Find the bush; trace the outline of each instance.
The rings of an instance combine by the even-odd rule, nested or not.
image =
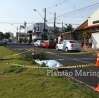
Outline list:
[[[46,53],[42,53],[38,54],[34,54],[33,56],[33,59],[45,60],[49,58],[48,57]]]
[[[24,54],[24,60],[28,61],[32,61],[32,57],[31,52]]]
[[[39,65],[34,61],[36,60],[32,60],[32,63],[35,65]]]

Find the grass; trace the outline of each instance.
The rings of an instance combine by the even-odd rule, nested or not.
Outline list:
[[[16,52],[13,51],[9,51],[11,50],[5,48],[4,46],[0,46],[0,57],[1,57],[4,56],[2,57],[9,55],[11,55]]]
[[[0,98],[99,98],[99,94],[86,87],[83,85],[79,85],[79,84],[72,81],[66,78],[54,77],[47,76],[47,70],[43,69],[25,69],[25,70],[21,67],[12,66],[11,64],[14,63],[23,64],[27,64],[32,66],[34,65],[30,62],[30,58],[29,60],[27,60],[23,58],[25,56],[17,56],[15,59],[3,61],[0,61],[0,72],[4,72],[1,74],[0,75]],[[15,52],[10,50],[4,47],[0,47],[0,56],[1,54],[3,55],[2,51],[4,51],[5,56],[15,53],[17,52]]]

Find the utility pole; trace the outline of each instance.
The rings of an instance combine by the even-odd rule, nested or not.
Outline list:
[[[54,14],[54,34],[56,31],[56,11]]]
[[[19,29],[17,25],[17,32],[19,32]]]
[[[44,27],[43,31],[45,32],[46,28],[46,8],[44,8]]]
[[[63,32],[63,20],[62,22],[62,34]]]

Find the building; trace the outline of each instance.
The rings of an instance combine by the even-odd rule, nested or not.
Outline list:
[[[98,32],[99,30],[99,9],[93,13],[90,17],[89,16],[87,20],[86,18],[86,22],[85,20],[79,27],[77,27],[73,33],[73,35],[74,39],[79,40],[82,44],[86,44],[88,47],[89,41],[90,37],[91,39],[91,34],[94,33]]]
[[[58,28],[57,27],[58,31],[58,33],[55,33],[54,32],[54,27],[51,27],[46,24],[45,25],[45,33],[44,30],[44,23],[36,23],[33,25],[29,25],[28,27],[19,29],[19,32],[16,33],[18,43],[19,42],[21,42],[23,40],[27,41],[26,40],[29,42],[33,41],[37,39],[45,39],[43,38],[48,39],[55,39],[55,34],[58,34],[60,32],[62,32],[58,30],[62,30],[60,29],[62,28]]]
[[[34,26],[34,32],[36,32],[43,33],[44,29],[44,23],[35,23]],[[45,24],[45,30],[47,30],[48,32],[49,26],[48,28],[47,24]]]
[[[63,34],[62,32],[63,39],[69,40],[73,40],[72,33],[73,32],[64,32]]]
[[[29,37],[28,33],[24,33],[18,32],[16,34],[17,42],[22,43],[28,43]]]

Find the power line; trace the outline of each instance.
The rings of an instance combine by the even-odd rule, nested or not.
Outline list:
[[[37,12],[40,17],[44,20],[44,18],[41,14],[37,9],[33,9],[34,12]]]
[[[99,3],[95,3],[91,5],[90,5],[77,9],[70,11],[64,13],[58,16],[57,17],[57,18],[65,15],[71,13],[78,11],[83,10],[87,8],[89,8],[93,6],[98,5]]]
[[[95,3],[91,5],[90,5],[77,9],[70,11],[64,13],[56,17],[56,18],[63,17],[66,15],[71,14],[74,12],[83,10],[94,6],[99,4],[99,3]],[[51,20],[53,19],[48,19]]]
[[[99,5],[99,3],[95,3],[91,5],[90,5],[77,9],[70,11],[64,13],[56,17],[56,18],[63,17],[61,16],[65,17],[63,16],[70,14],[68,13],[73,14],[73,12],[84,10],[88,8],[92,7],[96,5]],[[81,25],[79,24],[70,23],[68,24],[77,25]],[[60,23],[55,23],[58,24],[62,24]],[[51,20],[53,19],[49,19],[49,21]],[[69,23],[64,23],[67,24]],[[49,22],[48,21],[48,23],[49,23]],[[50,21],[50,23],[51,23],[51,22]]]
[[[47,9],[51,9],[55,7],[59,6],[59,4],[61,4],[65,2],[65,0],[62,0],[62,1],[55,4],[51,6],[47,7]],[[57,3],[57,0],[56,1]]]
[[[57,7],[63,5],[61,4],[65,4],[63,3],[67,1],[68,0],[62,0],[62,1],[55,4],[51,6],[47,7],[47,10],[50,10]],[[49,12],[50,14],[52,13],[50,12]],[[57,2],[57,1],[56,0],[56,2]]]
[[[94,4],[87,6],[77,9],[70,11],[64,13],[56,17],[57,18],[63,16],[63,17],[68,14],[71,13],[78,11],[80,11],[91,7],[99,4],[99,3],[94,3]],[[0,22],[0,24],[24,24],[22,23],[16,23],[4,22]],[[67,0],[63,0],[61,3],[66,1]],[[8,18],[6,17],[0,17],[1,18]],[[26,23],[29,24],[33,24],[33,22],[31,23]],[[51,18],[51,20],[52,20],[52,19]],[[48,23],[49,23],[49,22],[48,21]],[[56,22],[56,24],[57,24],[57,23]]]
[[[81,24],[73,23],[65,23],[64,21],[63,25],[68,24],[76,25],[80,25]],[[59,22],[57,22],[55,23],[61,25],[63,23]],[[53,22],[48,22],[49,24],[53,24]]]
[[[13,22],[12,23],[10,22],[0,22],[0,24],[9,24],[13,25],[18,24],[24,24],[20,22],[19,23]],[[32,22],[28,23],[30,22],[26,23],[29,24],[35,24]]]

